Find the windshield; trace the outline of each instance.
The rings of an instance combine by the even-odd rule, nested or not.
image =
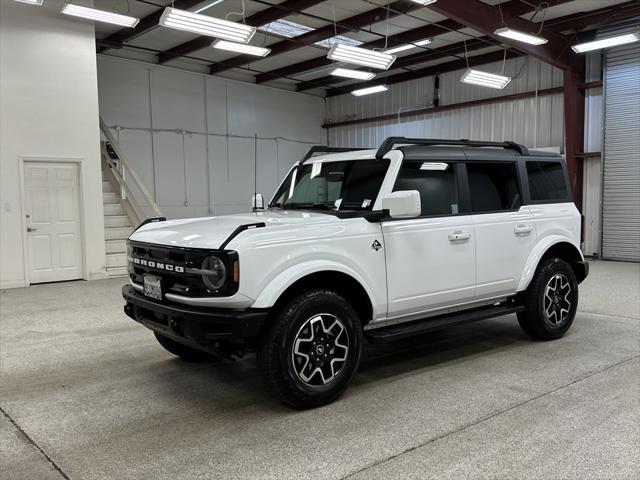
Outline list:
[[[293,209],[298,208],[338,209],[343,210],[371,210],[378,194],[389,165],[389,159],[356,160],[323,162],[318,161],[295,167],[291,172],[274,197],[271,207],[276,207]]]

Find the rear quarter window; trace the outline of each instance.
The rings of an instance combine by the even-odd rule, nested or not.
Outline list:
[[[556,161],[527,161],[526,165],[531,201],[562,201],[567,199],[568,195],[567,187],[564,174],[561,163]]]

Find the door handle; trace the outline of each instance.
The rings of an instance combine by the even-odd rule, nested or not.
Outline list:
[[[519,225],[514,228],[514,233],[517,235],[522,235],[522,236],[530,234],[533,230],[533,227],[528,225]]]
[[[37,231],[37,228],[33,228],[31,225],[31,215],[29,214],[26,215],[27,223],[27,232],[33,232]]]
[[[458,231],[454,231],[448,235],[449,241],[453,242],[460,241],[464,241],[468,240],[471,236],[471,232]]]

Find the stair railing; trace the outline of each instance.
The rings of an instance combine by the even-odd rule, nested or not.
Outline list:
[[[112,159],[107,150],[106,145],[102,141],[101,148],[101,152],[102,160],[110,170],[114,178],[121,188],[121,198],[127,200],[133,212],[140,222],[152,217],[159,217],[163,216],[161,211],[135,170],[132,167],[109,128],[100,116],[100,129],[103,135],[117,156],[117,160]],[[133,191],[132,186],[134,186],[144,199],[144,203],[139,201],[137,193]],[[145,213],[145,205],[151,209],[151,216]],[[128,184],[131,180],[132,185]]]

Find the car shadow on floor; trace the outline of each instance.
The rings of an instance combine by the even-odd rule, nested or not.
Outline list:
[[[509,315],[472,324],[456,326],[448,329],[406,339],[383,345],[376,345],[365,342],[360,367],[354,378],[351,389],[358,389],[392,377],[425,371],[465,361],[471,357],[487,355],[504,348],[516,348],[520,345],[530,344],[531,340],[521,331],[514,315]],[[237,409],[257,402],[274,412],[291,411],[269,396],[261,381],[254,354],[249,354],[239,360],[196,364],[184,362],[176,358],[170,359],[172,370],[180,372],[180,380],[177,385],[170,386],[165,390],[181,397],[183,401],[193,404],[215,402],[217,409],[229,407]],[[198,390],[206,397],[211,393],[215,398],[198,398],[193,396]],[[153,370],[162,369],[164,362],[153,363]],[[158,382],[167,376],[156,370]]]

